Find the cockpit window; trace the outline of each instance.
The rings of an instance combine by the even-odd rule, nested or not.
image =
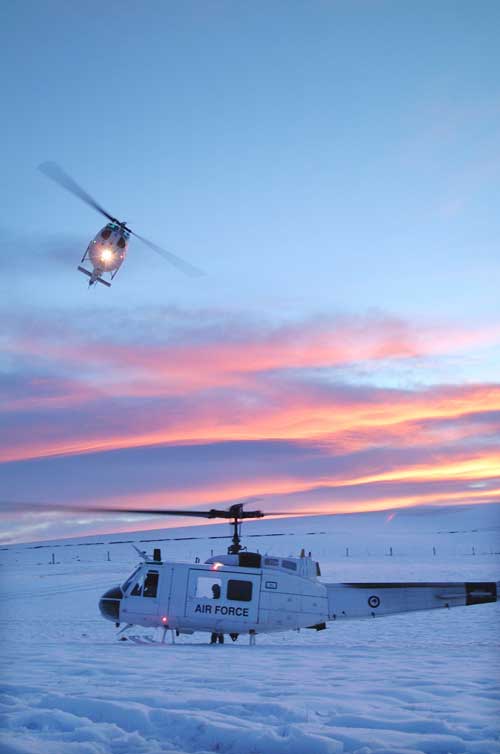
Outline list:
[[[143,574],[139,576],[139,577],[132,589],[131,593],[129,594],[132,596],[142,596],[142,589],[144,581],[144,576]]]
[[[106,227],[101,233],[101,237],[105,240],[109,239],[110,235],[111,237],[111,232],[112,232],[110,228]]]
[[[133,571],[133,572],[124,583],[122,587],[123,592],[126,594],[134,578],[140,570],[140,566]]]
[[[297,570],[297,566],[296,562],[289,560],[282,560],[281,563],[282,567],[292,570]]]

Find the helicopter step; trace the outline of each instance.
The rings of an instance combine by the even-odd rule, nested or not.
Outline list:
[[[100,277],[93,277],[93,273],[92,273],[81,266],[79,265],[77,269],[84,274],[90,278],[91,278],[90,285],[94,282],[99,282],[108,287],[111,287],[111,285],[112,284]]]

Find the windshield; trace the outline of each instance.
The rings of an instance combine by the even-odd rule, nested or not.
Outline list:
[[[124,583],[122,587],[123,592],[126,593],[132,582],[135,576],[137,575],[141,568],[141,566],[138,566],[133,572]]]

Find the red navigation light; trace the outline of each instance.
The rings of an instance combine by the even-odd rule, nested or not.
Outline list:
[[[162,616],[161,620],[163,624],[165,624],[169,621],[168,620],[167,616]]]

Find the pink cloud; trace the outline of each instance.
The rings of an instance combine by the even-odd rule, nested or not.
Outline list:
[[[67,328],[62,339],[60,331],[55,338],[50,328],[37,327],[36,337],[25,332],[10,337],[7,347],[12,354],[31,357],[44,364],[50,363],[62,368],[78,368],[94,383],[98,372],[102,390],[129,395],[183,394],[193,391],[233,385],[244,385],[255,373],[339,367],[359,362],[377,363],[385,361],[436,356],[455,352],[472,347],[476,348],[500,341],[500,327],[494,326],[469,330],[450,326],[416,327],[395,319],[380,316],[367,318],[339,318],[334,320],[319,318],[277,327],[269,325],[258,328],[243,322],[235,322],[231,330],[227,326],[207,330],[191,322],[183,332],[183,342],[167,336],[163,342],[145,341],[120,343],[112,339],[102,342],[80,331]]]

